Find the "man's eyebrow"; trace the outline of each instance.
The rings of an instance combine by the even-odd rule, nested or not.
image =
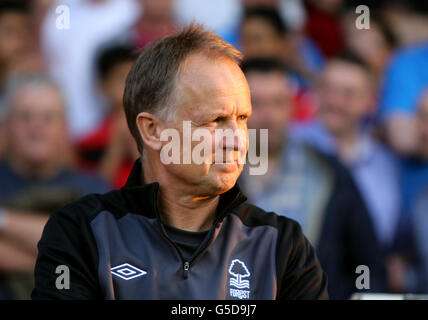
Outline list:
[[[216,117],[222,116],[226,117],[231,115],[234,113],[234,109],[230,112],[222,108],[222,109],[215,110],[210,112],[203,115],[203,118],[208,119],[210,119]],[[240,112],[239,111],[238,115],[244,114],[245,115],[249,115],[251,114],[251,110],[244,110]]]

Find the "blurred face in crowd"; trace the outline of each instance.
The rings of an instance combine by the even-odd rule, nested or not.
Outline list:
[[[340,135],[349,131],[357,128],[364,116],[368,115],[373,105],[373,98],[370,86],[370,80],[367,72],[361,67],[352,63],[340,60],[332,60],[327,65],[321,76],[318,89],[320,116],[329,131],[334,135]]]
[[[29,49],[29,45],[31,41],[29,31],[29,23],[28,18],[26,15],[16,12],[8,12],[0,15],[0,63],[10,64],[17,58],[24,54]]]
[[[122,108],[122,101],[126,78],[133,64],[133,60],[128,62],[123,62],[118,64],[112,68],[102,81],[103,90],[107,96],[111,103],[114,108]]]
[[[285,49],[285,40],[275,31],[274,27],[262,18],[256,17],[251,17],[243,21],[241,28],[241,49],[246,58],[249,59],[256,57],[270,57],[282,59]]]
[[[7,153],[11,160],[17,159],[30,165],[39,166],[45,163],[52,163],[53,159],[61,158],[59,154],[66,142],[66,128],[62,97],[57,89],[48,85],[28,85],[19,89],[14,97],[6,118],[5,133],[7,137]]]
[[[250,88],[253,113],[248,123],[248,127],[254,129],[268,129],[268,152],[273,155],[283,147],[284,140],[285,129],[290,120],[292,108],[292,95],[288,81],[283,73],[279,72],[273,72],[263,73],[255,71],[249,71],[247,74],[247,80]]]
[[[191,121],[191,130],[202,129],[211,136],[212,143],[205,158],[212,162],[199,164],[193,162],[189,164],[168,164],[163,166],[169,175],[187,185],[198,188],[199,195],[210,195],[223,193],[233,187],[243,168],[243,164],[238,162],[239,153],[244,160],[248,147],[248,141],[247,120],[251,113],[251,104],[249,90],[245,77],[238,65],[229,59],[219,58],[209,58],[200,54],[193,54],[185,60],[179,73],[176,85],[173,94],[175,103],[175,116],[174,120],[167,122],[165,127],[175,129],[179,132],[181,141],[183,141],[183,121]],[[215,132],[218,128],[224,130],[230,129],[235,132],[240,132],[240,135],[228,142],[224,139],[215,139]],[[223,154],[223,163],[214,163],[217,153]],[[200,141],[191,141],[191,151],[197,145],[201,143]],[[183,159],[183,144],[180,148],[181,159]]]
[[[428,89],[423,95],[421,100],[419,106],[416,123],[417,127],[418,141],[418,149],[419,153],[423,158],[428,159]]]

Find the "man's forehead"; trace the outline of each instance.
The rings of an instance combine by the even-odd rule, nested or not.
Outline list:
[[[213,58],[200,54],[196,54],[189,57],[183,64],[178,75],[176,88],[177,98],[184,101],[179,101],[179,104],[195,103],[200,102],[206,102],[212,99],[221,99],[248,93],[248,86],[245,77],[237,64],[229,59],[221,58]]]

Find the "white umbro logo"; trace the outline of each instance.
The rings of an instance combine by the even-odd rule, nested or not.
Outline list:
[[[121,278],[125,280],[129,280],[138,277],[145,275],[147,272],[140,269],[127,263],[126,263],[119,265],[111,269],[112,274]]]

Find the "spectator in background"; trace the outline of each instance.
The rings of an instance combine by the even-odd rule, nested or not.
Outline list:
[[[5,0],[0,2],[0,119],[5,109],[4,101],[5,89],[5,82],[9,75],[24,70],[43,70],[44,64],[36,50],[36,43],[33,42],[31,30],[31,11],[26,1],[14,0]],[[3,133],[3,126],[0,120],[0,160],[4,152],[5,136]]]
[[[397,40],[394,34],[389,30],[388,26],[384,21],[381,16],[371,12],[370,19],[370,28],[361,30],[356,28],[355,23],[358,14],[355,13],[355,7],[353,7],[343,15],[342,19],[345,45],[346,51],[352,52],[355,55],[364,61],[369,67],[374,78],[375,92],[377,94],[383,80],[383,74],[391,56],[397,45]]]
[[[247,58],[258,57],[272,57],[280,60],[287,65],[287,67],[306,81],[312,82],[316,73],[321,70],[322,63],[322,59],[314,47],[309,48],[303,37],[299,33],[289,29],[283,21],[277,9],[265,7],[251,7],[245,11],[241,25],[240,40],[240,44],[242,51]],[[309,55],[308,50],[312,50]]]
[[[130,30],[137,20],[140,14],[140,6],[136,0],[60,0],[53,5],[45,16],[42,28],[42,46],[44,55],[49,67],[49,71],[64,93],[67,106],[67,119],[72,139],[76,141],[81,138],[95,127],[99,125],[104,115],[103,102],[96,87],[95,64],[96,54],[101,47],[118,40],[128,40]],[[57,20],[60,16],[55,11],[59,5],[66,5],[68,9],[70,25],[68,29],[57,28]]]
[[[259,176],[251,175],[244,169],[240,184],[252,203],[293,219],[300,223],[305,234],[315,247],[322,266],[328,276],[328,290],[330,299],[348,299],[355,289],[355,268],[361,264],[369,266],[371,273],[371,290],[385,291],[385,271],[383,255],[374,231],[373,226],[362,199],[348,171],[333,157],[322,153],[308,145],[297,142],[287,133],[292,111],[291,89],[282,65],[279,61],[266,58],[248,60],[242,67],[248,81],[252,98],[253,113],[248,122],[248,127],[252,129],[268,128],[268,173]]]
[[[249,8],[260,7],[260,6],[273,8],[278,10],[280,14],[288,28],[296,31],[300,30],[304,27],[306,15],[305,9],[303,4],[301,0],[241,0],[244,8]]]
[[[189,0],[174,0],[175,15],[180,24],[189,23],[194,20],[205,25],[207,27],[214,30],[226,41],[239,48],[239,25],[245,10],[251,8],[263,6],[278,10],[287,27],[295,31],[303,28],[305,21],[305,11],[301,0],[221,0],[211,1]]]
[[[256,57],[268,57],[277,59],[282,61],[290,71],[294,86],[295,110],[293,110],[293,118],[300,121],[304,121],[314,117],[316,110],[308,93],[311,81],[313,82],[322,65],[322,59],[314,48],[309,46],[306,40],[298,33],[287,28],[277,10],[272,8],[260,7],[247,9],[242,20],[240,36],[240,43],[243,54],[249,59]]]
[[[104,181],[98,178],[84,175],[68,167],[66,158],[68,143],[63,96],[55,84],[44,74],[16,74],[8,83],[6,93],[6,109],[4,115],[5,157],[0,163],[0,234],[0,275],[5,278],[12,292],[11,297],[21,299],[29,298],[32,286],[33,270],[37,252],[36,244],[40,238],[44,225],[52,211],[86,194],[96,192],[100,193],[108,191]]]
[[[403,207],[400,223],[395,245],[395,254],[391,259],[390,266],[391,272],[391,280],[394,291],[401,292],[407,292],[428,293],[428,263],[427,230],[428,222],[428,89],[427,87],[419,100],[416,121],[416,128],[417,146],[416,151],[413,155],[402,160],[402,185]]]
[[[294,131],[295,137],[304,140],[320,150],[337,156],[349,169],[363,197],[376,232],[377,239],[387,253],[393,244],[401,207],[400,196],[400,182],[399,163],[392,153],[371,136],[369,125],[364,120],[374,112],[375,102],[374,81],[369,68],[362,60],[351,54],[343,54],[330,60],[320,78],[318,89],[319,103],[319,119],[303,126],[295,126]]]
[[[386,129],[387,140],[394,150],[403,155],[408,155],[413,153],[417,147],[417,143],[415,123],[415,117],[418,100],[423,90],[428,84],[428,40],[426,42],[401,49],[393,56],[389,65],[385,73],[385,77],[380,99],[379,119]]]
[[[403,213],[406,217],[411,212],[411,208],[422,191],[428,187],[428,105],[428,85],[423,91],[419,98],[418,106],[415,123],[416,131],[416,151],[410,156],[403,158],[402,163]]]
[[[82,139],[77,145],[79,165],[82,169],[98,171],[107,179],[114,188],[119,188],[123,186],[131,170],[136,158],[138,158],[138,151],[127,126],[122,100],[125,83],[126,78],[136,58],[136,54],[132,47],[119,45],[107,48],[101,52],[97,60],[97,68],[98,80],[101,90],[105,95],[109,103],[109,111],[101,125]]]
[[[31,49],[31,40],[29,14],[29,10],[23,1],[5,1],[0,3],[0,89],[3,88],[5,80],[18,59],[25,54]]]
[[[132,36],[135,47],[142,48],[151,41],[166,35],[171,34],[175,31],[173,0],[139,0],[141,3],[143,8],[143,12],[139,19],[136,23],[133,31],[134,33]]]

